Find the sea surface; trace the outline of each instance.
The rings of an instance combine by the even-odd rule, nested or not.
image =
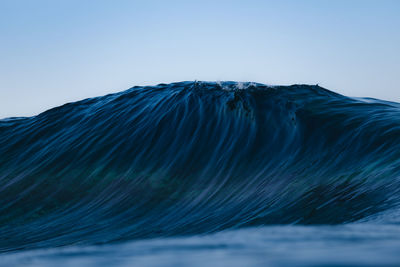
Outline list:
[[[132,88],[122,92],[66,104],[32,117],[0,119],[0,266],[400,266],[400,104],[376,99],[347,97],[315,85],[272,86],[256,83],[220,82],[202,82],[194,81]]]

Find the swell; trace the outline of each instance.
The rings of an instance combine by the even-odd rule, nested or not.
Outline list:
[[[399,202],[400,146],[400,104],[376,100],[348,98],[317,86],[300,85],[271,87],[262,84],[226,82],[182,82],[148,87],[135,87],[123,92],[66,104],[30,118],[14,118],[0,120],[0,251],[78,244],[93,244],[142,238],[205,233],[231,228],[270,224],[337,224],[353,222],[398,206]]]

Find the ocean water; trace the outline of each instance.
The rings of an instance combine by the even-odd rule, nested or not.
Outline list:
[[[0,266],[109,266],[113,265],[134,266],[400,266],[400,104],[373,99],[345,97],[315,85],[271,86],[253,83],[219,82],[181,82],[147,87],[134,87],[123,92],[66,104],[29,118],[9,118],[0,120]]]

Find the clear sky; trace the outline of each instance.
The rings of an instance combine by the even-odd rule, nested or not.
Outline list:
[[[367,96],[400,102],[400,1],[369,0],[267,1],[244,0],[240,1],[189,1],[164,1],[48,0],[0,0],[0,118],[12,116],[30,116],[64,103],[123,90],[134,86],[186,80],[222,80],[253,81],[271,84],[318,83],[324,87],[349,96]]]

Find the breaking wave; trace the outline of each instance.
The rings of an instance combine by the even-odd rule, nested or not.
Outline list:
[[[345,97],[317,86],[302,85],[284,86],[267,86],[262,84],[226,82],[181,82],[147,87],[135,87],[123,92],[67,104],[28,118],[12,118],[0,120],[0,252],[41,247],[50,247],[74,244],[97,244],[134,239],[209,233],[226,229],[271,224],[340,224],[358,221],[399,206],[400,164],[400,104],[377,100]]]

